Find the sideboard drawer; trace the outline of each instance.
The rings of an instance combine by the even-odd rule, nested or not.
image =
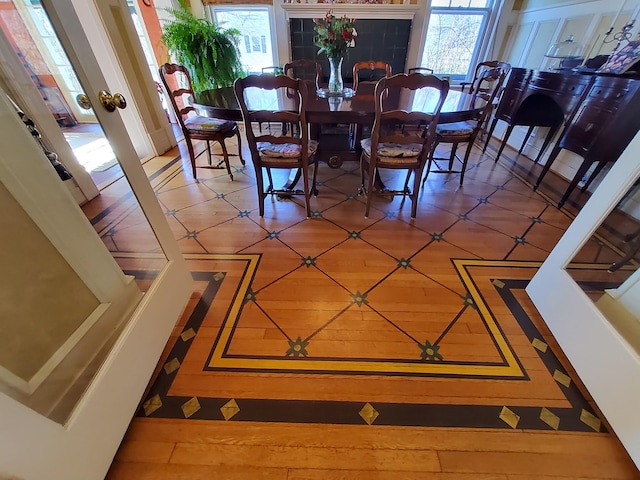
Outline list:
[[[590,150],[597,139],[600,133],[607,125],[613,115],[614,111],[607,106],[602,107],[600,106],[583,104],[564,134],[559,143],[560,147],[570,150],[582,156],[584,156]]]

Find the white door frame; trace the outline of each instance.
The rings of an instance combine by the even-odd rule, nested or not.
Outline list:
[[[126,0],[96,0],[92,2],[74,0],[75,6],[85,25],[85,31],[90,32],[89,40],[95,53],[103,49],[105,56],[112,57],[110,61],[112,67],[104,72],[106,78],[112,86],[118,80],[121,93],[126,95],[132,108],[129,113],[131,117],[124,119],[129,131],[134,130],[133,140],[139,155],[144,147],[147,156],[163,154],[175,146],[176,142],[172,127],[167,118],[136,31]],[[104,35],[95,35],[92,28],[87,29],[87,18],[96,14],[96,10],[100,15],[94,21]]]
[[[100,479],[104,477],[141,398],[167,340],[192,291],[192,279],[131,142],[114,142],[114,151],[129,182],[167,258],[167,263],[126,322],[126,326],[65,425],[55,423],[2,393],[0,399],[0,477],[15,477],[29,480]],[[101,89],[109,89],[90,47],[72,0],[43,0],[44,5],[94,108],[107,137],[128,137],[119,111],[108,113],[99,106],[97,92]],[[64,244],[68,239],[80,246],[65,253],[79,262],[79,269],[84,269],[83,275],[98,282],[103,272],[93,266],[91,253],[98,247],[87,247],[88,239],[53,222],[48,222],[52,232],[46,233],[54,245]],[[45,219],[58,208],[58,215],[79,216],[89,223],[47,164],[41,164],[51,179],[25,191],[39,198],[46,192],[49,199],[67,196],[67,208],[61,210],[58,203],[45,199],[36,203]],[[2,145],[8,156],[12,145]],[[22,141],[15,149],[25,148]],[[16,159],[26,158],[23,151]]]
[[[48,146],[59,155],[65,166],[74,178],[64,182],[72,193],[78,204],[82,204],[97,196],[99,191],[89,174],[77,160],[57,123],[33,82],[15,53],[14,49],[4,33],[0,30],[0,85],[12,98],[30,117],[38,127]]]
[[[565,268],[633,184],[640,176],[640,163],[637,156],[640,151],[640,134],[638,134],[616,162],[595,192],[565,233],[526,289],[531,298],[582,381],[634,461],[640,468],[640,416],[636,413],[640,401],[640,355],[612,325],[569,274]]]
[[[172,127],[165,114],[151,75],[147,68],[146,59],[133,24],[129,17],[129,10],[125,0],[113,0],[96,2],[103,12],[102,18],[93,2],[82,0],[72,0],[86,34],[87,41],[94,53],[100,60],[99,66],[111,88],[123,94],[128,102],[128,108],[121,113],[128,135],[135,147],[139,159],[143,160],[166,152],[177,144]],[[82,204],[98,195],[99,191],[90,176],[77,161],[36,88],[15,53],[4,33],[0,33],[0,84],[32,118],[52,149],[59,154],[74,178],[67,184],[78,203]]]

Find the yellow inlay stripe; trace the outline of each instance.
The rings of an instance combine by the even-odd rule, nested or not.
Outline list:
[[[470,293],[480,314],[492,335],[500,351],[504,357],[509,369],[518,372],[511,375],[525,376],[506,340],[471,278],[466,267],[476,267],[481,266],[494,267],[498,266],[511,267],[538,268],[541,264],[537,262],[489,261],[475,260],[461,260],[455,259],[453,262],[464,284]]]
[[[465,268],[470,266],[539,268],[540,262],[485,261],[467,260],[454,260],[454,264],[496,343],[506,361],[506,365],[463,364],[430,362],[357,361],[346,359],[316,360],[301,358],[251,358],[223,357],[224,351],[230,340],[258,264],[259,255],[237,255],[214,255],[217,260],[246,260],[248,264],[230,311],[221,328],[221,333],[213,351],[208,366],[212,368],[234,369],[294,371],[331,371],[371,373],[375,372],[397,374],[430,374],[468,376],[524,377],[524,374],[507,342]],[[189,255],[186,258],[196,258],[205,256]],[[205,257],[211,258],[212,254]]]

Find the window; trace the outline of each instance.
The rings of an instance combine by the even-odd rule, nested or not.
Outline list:
[[[493,0],[431,0],[431,11],[423,53],[421,65],[433,69],[435,74],[450,76],[452,80],[465,80],[475,65],[482,39],[487,28],[488,19],[493,5]]]
[[[263,67],[275,65],[274,51],[271,30],[270,7],[251,7],[247,6],[235,7],[210,6],[209,11],[216,24],[223,28],[237,28],[241,34],[241,39],[239,47],[241,60],[245,70],[249,73],[260,73]]]
[[[255,52],[261,52],[261,48],[260,39],[258,36],[253,36],[252,39],[252,51]]]

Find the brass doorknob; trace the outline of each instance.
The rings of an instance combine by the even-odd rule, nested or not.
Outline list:
[[[77,103],[82,109],[89,110],[93,107],[92,106],[87,95],[83,93],[82,94],[78,94],[76,97],[76,101]]]
[[[105,90],[101,90],[98,94],[99,98],[101,104],[107,111],[112,112],[117,108],[123,109],[126,108],[127,104],[126,100],[122,94],[118,93],[111,95],[111,93]]]

